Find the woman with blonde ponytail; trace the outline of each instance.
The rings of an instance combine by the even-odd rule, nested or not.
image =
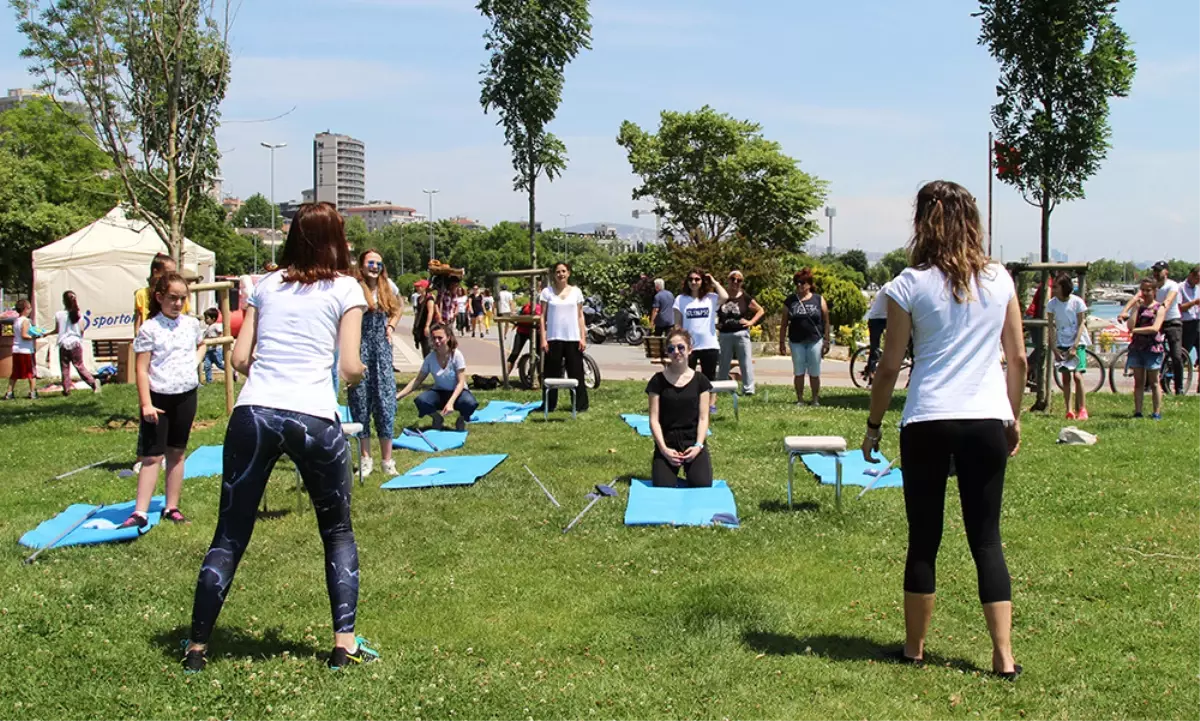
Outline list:
[[[983,249],[979,212],[972,194],[956,183],[935,180],[921,188],[916,199],[913,235],[908,247],[910,266],[887,286],[887,326],[889,339],[873,382],[870,411],[861,452],[871,461],[883,435],[883,423],[910,336],[914,346],[913,368],[899,436],[908,532],[908,549],[904,577],[905,645],[895,653],[899,662],[923,664],[926,637],[934,606],[935,562],[941,540],[946,487],[951,461],[956,468],[967,541],[977,568],[978,590],[992,644],[991,670],[1001,678],[1015,680],[1022,668],[1014,662],[1010,640],[1012,611],[1010,578],[1001,543],[999,520],[1007,459],[1017,453],[1020,440],[1019,416],[1026,371],[1020,307],[1012,279],[1001,265],[991,263]],[[1007,371],[1001,367],[1001,347],[1008,360]]]

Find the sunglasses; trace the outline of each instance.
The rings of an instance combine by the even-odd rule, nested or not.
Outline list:
[[[730,282],[742,282],[743,280],[742,278],[738,277],[732,277],[732,275],[729,279]]]
[[[365,268],[370,269],[381,269],[384,267],[382,262],[372,261],[367,261],[364,265]]]
[[[697,277],[689,277],[688,280],[690,282],[701,282],[703,278]]]
[[[667,345],[666,348],[667,353],[672,354],[681,354],[687,352],[687,348],[686,344],[678,344],[676,345]]]

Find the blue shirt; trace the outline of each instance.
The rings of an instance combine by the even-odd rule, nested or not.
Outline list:
[[[655,294],[651,308],[659,310],[655,321],[656,328],[667,328],[674,325],[674,296],[670,291],[663,289]]]

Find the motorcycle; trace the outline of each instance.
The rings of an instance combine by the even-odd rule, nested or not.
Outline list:
[[[631,345],[639,345],[645,340],[646,330],[641,324],[641,312],[636,303],[631,303],[613,316],[602,311],[602,305],[594,298],[586,300],[583,309],[589,342],[600,344],[612,337]]]

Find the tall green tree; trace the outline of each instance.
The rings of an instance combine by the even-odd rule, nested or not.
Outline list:
[[[233,215],[230,222],[234,228],[281,228],[281,224],[277,206],[273,205],[261,192],[248,197]]]
[[[655,212],[663,219],[663,234],[681,239],[720,240],[739,234],[758,248],[797,251],[821,229],[811,217],[824,201],[826,183],[800,170],[797,161],[782,152],[779,144],[762,137],[760,124],[732,118],[707,106],[693,112],[662,111],[658,134],[648,132],[628,120],[622,124],[616,141],[626,150],[633,172],[641,177],[641,184],[633,192],[633,199],[653,198],[656,204]]]
[[[1002,162],[998,179],[1017,188],[1025,200],[1041,210],[1041,260],[1050,261],[1050,216],[1060,202],[1084,198],[1084,181],[1097,172],[1109,149],[1109,100],[1129,94],[1135,71],[1135,56],[1128,37],[1114,20],[1117,0],[980,0],[981,31],[978,40],[1000,64],[1000,78],[997,88],[998,103],[991,110]]]
[[[567,162],[565,145],[545,128],[555,117],[561,98],[566,65],[583,49],[590,49],[591,25],[587,0],[481,0],[476,7],[490,24],[484,34],[485,48],[492,55],[483,68],[481,103],[485,112],[495,108],[512,154],[515,190],[527,193],[529,209],[528,227],[531,268],[537,265],[536,222],[536,182],[543,173],[549,181],[562,174]]]
[[[133,210],[154,228],[178,261],[181,254],[185,220],[195,199],[204,193],[218,173],[219,155],[214,135],[229,79],[228,36],[232,15],[228,0],[57,0],[10,0],[28,44],[21,55],[32,61],[31,70],[43,77],[42,87],[56,93],[60,89],[80,101],[100,147],[110,156],[125,198]]]
[[[90,130],[51,100],[38,97],[0,115],[0,286],[28,288],[31,283],[32,251],[75,231],[102,216],[117,202],[118,189],[111,175],[112,165],[107,155],[100,151],[88,134]]]
[[[858,272],[864,276],[868,275],[869,267],[869,263],[864,251],[857,249],[852,249],[842,254],[838,259],[842,264]]]
[[[216,274],[235,276],[254,271],[255,248],[253,239],[237,233],[231,225],[225,221],[225,211],[221,204],[209,195],[198,196],[192,204],[184,224],[185,237],[214,252],[216,257]]]
[[[908,267],[908,256],[906,248],[898,248],[889,252],[881,259],[879,264],[886,268],[887,272],[887,281],[900,274],[904,269]]]

